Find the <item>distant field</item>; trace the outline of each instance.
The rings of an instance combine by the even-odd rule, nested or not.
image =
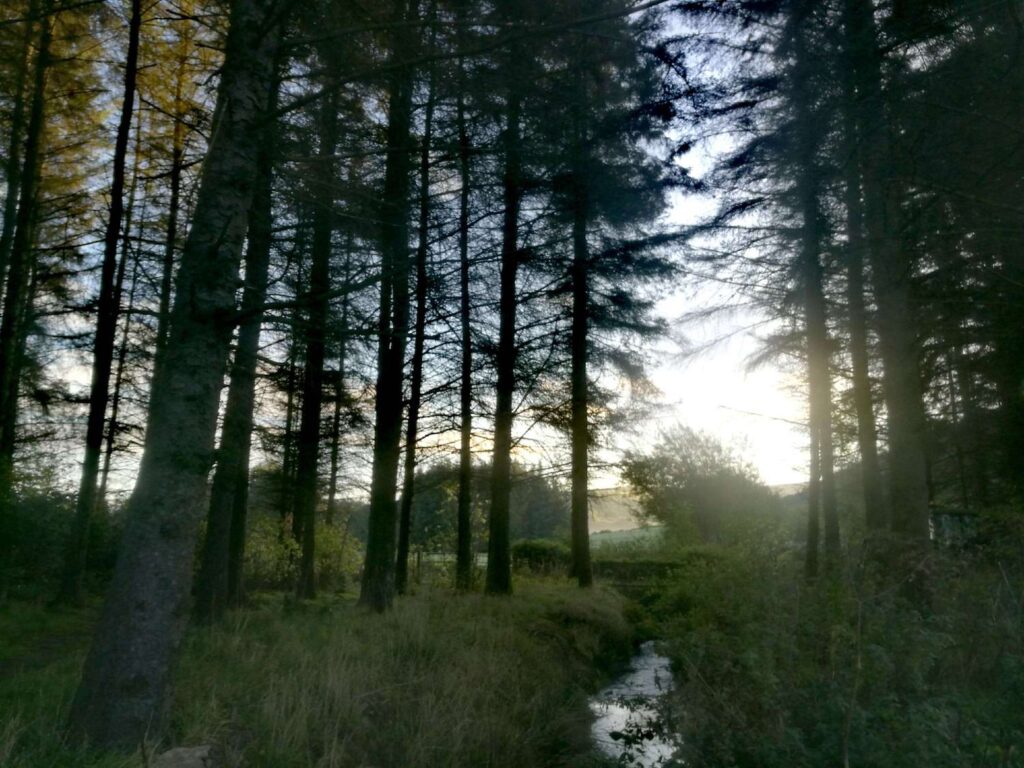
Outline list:
[[[590,537],[591,545],[596,548],[629,543],[654,543],[660,541],[664,534],[664,526],[648,526],[627,530],[593,532]]]

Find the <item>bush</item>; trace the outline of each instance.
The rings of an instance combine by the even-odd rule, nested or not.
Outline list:
[[[6,584],[11,597],[47,599],[52,596],[62,572],[65,552],[74,514],[75,499],[73,495],[56,492],[27,491],[18,496],[5,515],[0,516],[0,600]],[[94,515],[90,531],[86,575],[90,585],[97,586],[105,582],[113,571],[121,529],[120,514],[107,512]]]
[[[571,564],[571,554],[568,545],[561,541],[545,539],[531,539],[515,542],[512,547],[512,560],[515,568],[536,573],[551,574],[559,571],[566,572]]]
[[[301,555],[301,548],[289,531],[282,533],[280,519],[262,514],[251,522],[248,534],[245,558],[245,579],[248,587],[254,589],[292,589],[296,583]],[[358,540],[339,526],[316,521],[316,536],[315,567],[318,590],[344,591],[354,574],[358,572],[362,559]]]
[[[692,559],[646,601],[678,671],[678,717],[672,725],[681,735],[687,766],[810,766],[843,764],[886,767],[1024,765],[1024,630],[1021,623],[1021,570],[1010,563],[991,563],[976,554],[948,557],[936,552],[928,556],[929,602],[909,602],[891,575],[883,580],[865,566],[841,577],[807,586],[799,576],[799,565],[792,556],[770,557],[735,549],[714,560]]]

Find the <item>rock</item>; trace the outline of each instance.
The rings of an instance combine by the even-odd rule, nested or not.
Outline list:
[[[217,768],[218,764],[214,747],[208,746],[174,748],[156,756],[148,768]]]

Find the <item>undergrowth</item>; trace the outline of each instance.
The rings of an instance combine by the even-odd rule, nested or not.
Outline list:
[[[422,768],[442,766],[586,766],[599,764],[590,756],[588,694],[630,654],[633,639],[618,596],[604,590],[583,591],[539,580],[518,585],[515,597],[497,599],[432,591],[399,600],[391,613],[376,616],[354,606],[351,600],[332,598],[299,604],[274,596],[264,597],[257,607],[236,613],[220,626],[190,632],[176,680],[169,738],[160,746],[215,744],[227,765],[272,768],[347,766]],[[0,681],[0,764],[12,768],[116,768],[142,765],[142,757],[103,756],[74,749],[63,742],[61,728],[82,661],[84,644],[76,635],[72,650],[44,664],[25,664]],[[0,619],[0,638],[17,633],[18,618],[8,614]]]
[[[680,735],[686,765],[698,767],[882,766],[892,768],[993,766],[1003,768],[1024,767],[1024,571],[1019,551],[1007,558],[979,551],[927,551],[899,578],[852,552],[846,571],[813,583],[803,581],[798,553],[785,546],[773,551],[760,542],[754,547],[723,548],[715,558],[681,558],[677,572],[638,598],[677,671],[675,718],[670,727]],[[927,585],[925,589],[907,590],[910,578]]]

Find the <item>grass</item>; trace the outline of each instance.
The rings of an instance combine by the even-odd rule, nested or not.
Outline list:
[[[217,744],[228,766],[287,768],[294,766],[436,767],[445,766],[588,766],[601,764],[590,752],[588,696],[631,651],[632,636],[617,595],[600,589],[582,592],[557,581],[519,583],[516,596],[502,600],[430,590],[401,600],[389,614],[377,616],[356,608],[350,599],[329,598],[303,604],[266,596],[256,608],[236,613],[220,627],[190,632],[177,677],[167,745]],[[28,638],[64,637],[69,648],[59,657],[23,663],[0,681],[0,765],[21,768],[48,766],[107,768],[142,764],[140,757],[104,756],[73,749],[62,743],[59,728],[74,690],[87,638],[77,631],[90,613],[40,615],[27,606],[0,616],[0,640],[18,633],[31,658]],[[30,632],[23,631],[25,617],[34,617]]]

